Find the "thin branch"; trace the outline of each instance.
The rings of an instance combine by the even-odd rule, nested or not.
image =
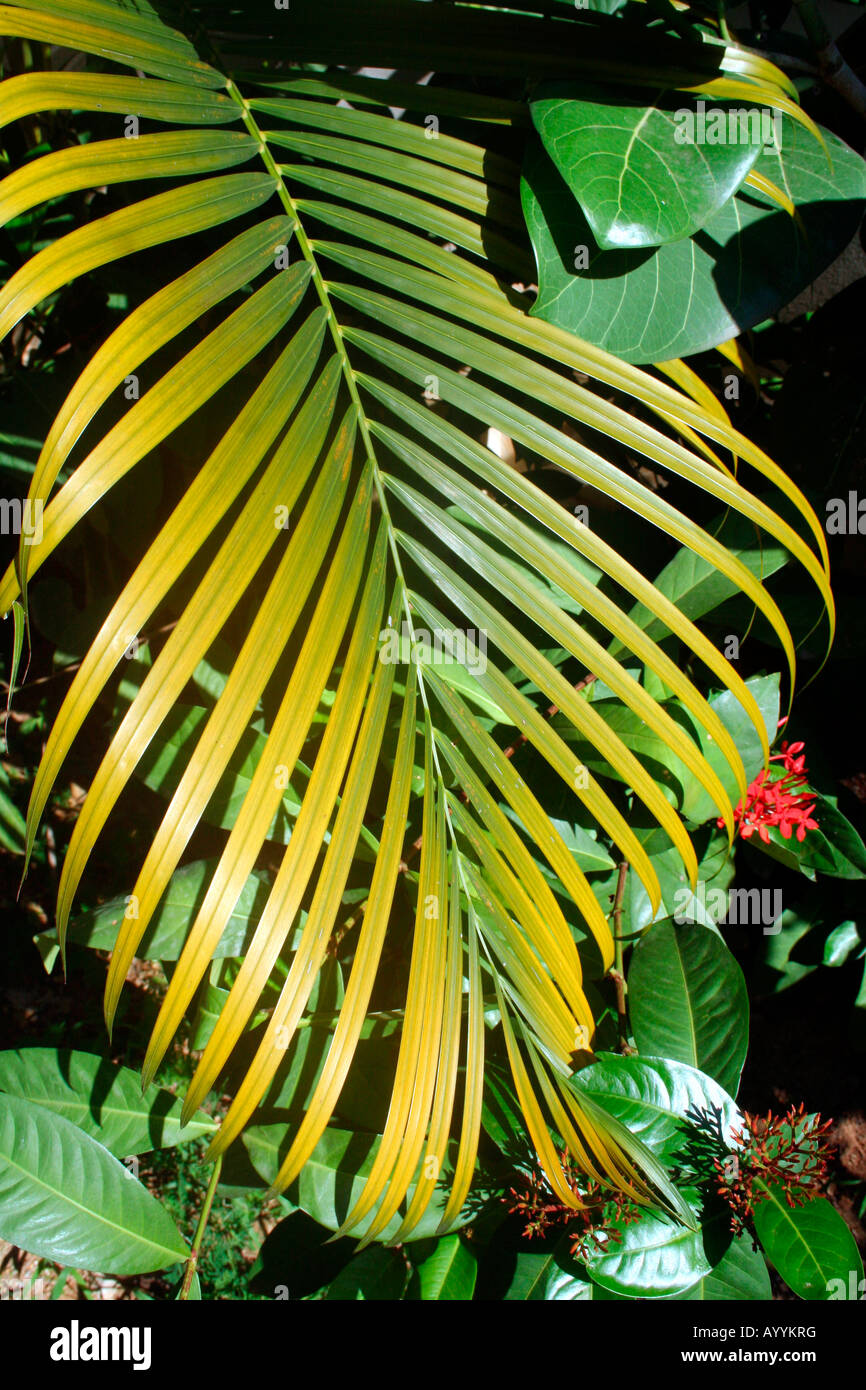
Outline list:
[[[628,1042],[628,1024],[626,1000],[627,989],[624,971],[622,929],[623,902],[628,868],[628,862],[624,861],[618,865],[618,876],[612,913],[614,945],[614,964],[609,973],[615,987],[619,1030],[619,1048],[622,1053],[631,1052]]]
[[[794,0],[803,27],[815,50],[821,78],[828,85],[835,89],[860,116],[866,118],[866,88],[843,57],[831,36],[814,0]]]

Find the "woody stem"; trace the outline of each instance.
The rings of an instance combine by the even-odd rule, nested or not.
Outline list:
[[[623,900],[628,867],[628,862],[624,861],[618,865],[618,876],[612,913],[614,946],[614,964],[609,973],[614,983],[616,994],[620,1050],[625,1051],[628,1047],[628,1024],[626,1002],[627,989],[624,971],[622,929]]]

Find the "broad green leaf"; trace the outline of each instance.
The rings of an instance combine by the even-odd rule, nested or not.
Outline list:
[[[181,1143],[215,1132],[216,1123],[202,1113],[186,1126],[180,1126],[181,1102],[165,1089],[152,1089],[143,1097],[139,1075],[128,1068],[115,1066],[101,1056],[79,1051],[36,1047],[0,1052],[0,1091],[23,1098],[71,1121],[119,1158]]]
[[[486,715],[498,723],[509,723],[508,718],[499,707],[482,688],[471,672],[453,658],[437,656],[434,662],[436,671],[439,677],[475,705]]]
[[[555,1259],[553,1252],[535,1251],[520,1251],[517,1256],[513,1278],[507,1291],[503,1296],[506,1301],[544,1301],[549,1280],[562,1272]],[[584,1281],[578,1276],[573,1277],[574,1298],[582,1298]]]
[[[548,154],[584,212],[599,247],[603,250],[650,247],[681,239],[699,230],[730,198],[755,163],[761,150],[760,112],[757,124],[747,114],[732,117],[733,138],[714,145],[686,141],[688,126],[679,113],[695,119],[696,101],[673,97],[648,103],[610,86],[559,82],[539,85],[530,103],[533,122]],[[733,103],[721,103],[719,110],[735,110]]]
[[[614,862],[604,845],[594,836],[589,834],[579,823],[566,821],[551,817],[552,822],[573,855],[576,862],[585,872],[613,867]]]
[[[681,1301],[709,1301],[772,1300],[772,1288],[765,1260],[759,1251],[754,1250],[751,1234],[745,1232],[733,1239],[721,1259],[712,1271],[685,1293],[675,1296]]]
[[[652,925],[634,948],[628,978],[628,1006],[638,1052],[687,1063],[718,1081],[731,1095],[736,1095],[749,1041],[749,1007],[745,979],[734,957],[718,934],[696,923],[665,921]]]
[[[408,1295],[424,1301],[471,1301],[477,1274],[477,1260],[467,1244],[458,1234],[443,1236],[436,1244],[433,1250],[416,1264]]]
[[[631,1297],[661,1298],[685,1291],[710,1274],[721,1258],[729,1241],[718,1221],[713,1225],[704,1224],[697,1230],[674,1224],[667,1218],[652,1212],[644,1212],[638,1220],[618,1227],[622,1238],[619,1243],[611,1242],[606,1250],[592,1253],[587,1257],[586,1266],[594,1282],[614,1293]]]
[[[177,870],[137,949],[138,958],[165,961],[177,960],[217,862],[213,860],[196,860]],[[242,955],[254,929],[258,914],[267,900],[270,879],[266,872],[258,870],[250,876],[230,916],[222,937],[213,953],[213,959]],[[105,951],[113,950],[125,913],[130,909],[126,896],[113,899],[77,916],[69,929],[68,939],[78,944]]]
[[[190,1254],[187,1246],[164,1208],[121,1162],[71,1121],[21,1097],[4,1094],[0,1096],[0,1237],[24,1249],[62,1265],[119,1275],[138,1274],[170,1266]]]
[[[811,908],[807,905],[785,911],[774,925],[777,930],[767,936],[763,944],[763,959],[761,969],[755,980],[755,984],[760,993],[779,993],[797,983],[818,968],[821,961],[819,947],[810,948],[812,943],[799,944],[816,927],[822,923],[823,915],[819,907]]]
[[[692,1117],[699,1115],[710,1120],[722,1143],[732,1144],[732,1130],[742,1123],[735,1101],[712,1079],[685,1063],[649,1057],[622,1057],[612,1054],[600,1054],[599,1060],[572,1076],[569,1083],[577,1093],[586,1092],[623,1123],[663,1162],[670,1163],[680,1156],[693,1128]]]
[[[670,846],[660,831],[636,827],[636,832],[648,853],[659,880],[662,899],[658,912],[654,914],[649,898],[643,886],[631,871],[627,873],[623,901],[622,931],[625,937],[632,938],[653,923],[678,914],[710,928],[723,918],[728,902],[728,886],[734,877],[734,866],[724,831],[715,830],[696,838],[696,844],[703,848],[699,864],[699,880],[693,891],[678,854]],[[614,869],[602,879],[594,880],[595,890],[604,911],[611,910],[617,883],[617,873]]]
[[[661,735],[647,726],[636,713],[617,702],[595,700],[594,706],[603,711],[606,722],[630,749],[650,765],[657,781],[686,818],[697,824],[718,816],[712,799]],[[710,707],[730,733],[742,760],[747,779],[752,780],[763,765],[763,752],[757,731],[746,711],[731,690],[710,697]],[[705,759],[718,775],[734,805],[741,799],[733,773],[715,740],[675,701],[667,701],[666,708],[697,739]],[[779,712],[779,676],[751,677],[745,684],[757,703],[769,740],[775,736]],[[593,771],[609,776],[615,775],[588,741],[581,739],[557,716],[553,723],[568,739],[578,759]]]
[[[768,1185],[758,1178],[756,1188],[766,1194],[766,1199],[756,1203],[753,1217],[755,1229],[763,1249],[783,1279],[800,1298],[817,1301],[850,1297],[851,1284],[857,1289],[863,1276],[863,1263],[849,1227],[825,1197],[814,1197],[801,1207],[789,1208],[779,1184]]]
[[[508,1288],[502,1295],[505,1301],[581,1301],[597,1297],[605,1299],[611,1296],[599,1286],[593,1285],[583,1266],[570,1256],[568,1239],[562,1239],[551,1248],[517,1251],[514,1269]]]
[[[330,1127],[325,1130],[297,1179],[286,1191],[289,1200],[331,1231],[338,1230],[362,1191],[379,1147],[379,1137]],[[243,1134],[243,1142],[256,1169],[268,1182],[273,1182],[281,1165],[282,1157],[291,1140],[292,1133],[281,1124],[249,1127]],[[450,1187],[449,1175],[444,1175],[434,1190],[432,1201],[418,1224],[406,1239],[412,1241],[432,1236],[435,1232],[447,1203]],[[399,1213],[391,1219],[378,1239],[387,1241],[400,1226],[402,1217]],[[368,1214],[353,1231],[353,1236],[362,1237],[374,1218]],[[461,1225],[471,1220],[471,1212],[467,1209]],[[409,1201],[414,1190],[414,1181],[409,1188]]]
[[[823,955],[823,964],[832,967],[838,967],[847,961],[852,951],[861,946],[862,938],[856,922],[851,920],[845,920],[830,932],[825,941]]]
[[[819,794],[810,791],[802,794],[815,797],[815,807],[811,818],[817,822],[818,829],[807,829],[803,841],[798,840],[794,833],[787,840],[776,826],[768,828],[769,844],[756,834],[749,840],[756,848],[789,868],[795,869],[814,881],[817,873],[844,879],[860,879],[866,876],[866,847],[856,829],[834,805]]]
[[[684,546],[654,579],[654,587],[673,601],[684,614],[694,620],[711,613],[725,600],[737,593],[731,581],[706,560]],[[728,516],[717,535],[755,575],[765,580],[788,562],[788,554],[781,546],[761,540],[754,527],[742,517]],[[628,615],[658,642],[669,635],[669,629],[642,604],[637,604]],[[622,656],[622,644],[614,642],[610,649],[613,655]]]
[[[330,1284],[325,1296],[327,1301],[396,1301],[401,1298],[408,1275],[406,1264],[401,1251],[388,1249],[381,1246],[373,1246],[359,1254],[347,1264]]]
[[[538,141],[528,152],[522,182],[523,206],[537,259],[539,292],[533,313],[635,364],[683,357],[713,347],[770,316],[814,279],[847,244],[860,219],[866,194],[866,167],[861,157],[828,131],[822,132],[832,159],[832,170],[820,145],[804,128],[784,119],[781,154],[764,148],[754,168],[788,191],[797,206],[799,223],[754,188],[741,189],[693,236],[653,249],[601,251],[571,191]]]
[[[210,711],[204,707],[176,704],[136,769],[144,784],[169,799],[175,792],[183,774],[186,761],[192,754],[196,739],[205,725]],[[222,828],[231,828],[261,759],[266,742],[266,734],[249,727],[241,739],[216,787],[204,814],[204,819]],[[285,844],[291,836],[291,821],[299,810],[300,804],[290,784],[269,828],[268,837]]]
[[[332,1243],[328,1231],[302,1211],[292,1211],[270,1231],[259,1251],[257,1259],[250,1272],[251,1291],[275,1298],[284,1290],[288,1300],[304,1299],[316,1294],[332,1281],[352,1258],[357,1244],[348,1237]]]
[[[748,780],[754,778],[763,765],[763,755],[755,726],[731,691],[725,691],[711,698],[710,704],[731,734],[741,756]],[[768,739],[772,743],[777,730],[780,708],[779,675],[751,677],[746,684],[757,703],[764,721]],[[683,814],[692,821],[700,822],[715,814],[710,797],[691,778],[686,782],[683,774],[685,793],[682,805]],[[736,803],[737,794],[733,779],[720,753],[703,729],[698,729],[698,735],[704,756],[715,769],[729,793]]]
[[[190,1030],[190,1046],[195,1051],[203,1051],[212,1035],[229,995],[229,990],[218,985],[208,982],[202,990],[196,1002]]]

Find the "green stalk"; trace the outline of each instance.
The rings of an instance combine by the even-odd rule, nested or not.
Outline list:
[[[203,1240],[220,1174],[223,1155],[219,1155],[215,1160],[195,1234],[191,1253],[186,1265],[182,1286],[178,1295],[178,1300],[188,1300],[193,1278],[195,1274]]]

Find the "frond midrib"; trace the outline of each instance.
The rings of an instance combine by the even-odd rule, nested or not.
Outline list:
[[[410,636],[411,658],[415,667],[419,693],[425,713],[426,729],[437,779],[439,796],[445,796],[446,782],[441,765],[435,734],[435,727],[422,662],[416,658],[416,633],[409,597],[409,587],[403,570],[396,529],[389,508],[387,491],[357,381],[339,321],[312,244],[306,232],[296,203],[251,108],[233,79],[227,79],[227,93],[239,108],[245,127],[258,144],[262,160],[268,172],[275,180],[277,194],[287,214],[292,220],[300,251],[311,270],[311,281],[327,318],[328,329],[340,363],[342,375],[355,411],[368,465],[370,467],[400,591],[400,598]],[[463,889],[468,899],[471,895],[463,859],[450,817],[445,818]]]

